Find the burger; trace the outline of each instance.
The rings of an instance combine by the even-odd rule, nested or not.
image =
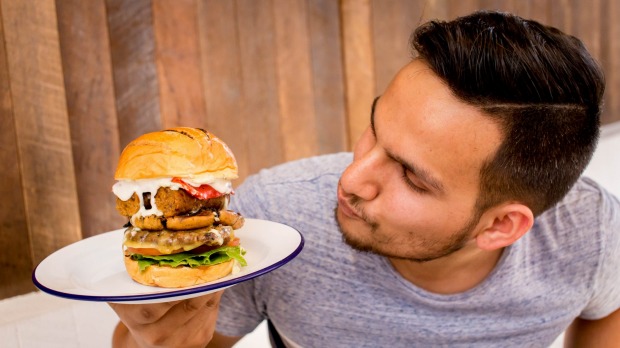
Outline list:
[[[238,167],[234,156],[226,144],[210,132],[199,128],[179,127],[142,135],[127,145],[120,157],[112,190],[116,196],[116,209],[128,219],[123,240],[124,264],[129,275],[137,282],[146,285],[173,288],[190,286],[212,281],[228,275],[245,266],[244,251],[234,231],[244,226],[244,218],[238,213],[227,209],[230,197],[233,193],[232,180],[238,177]]]

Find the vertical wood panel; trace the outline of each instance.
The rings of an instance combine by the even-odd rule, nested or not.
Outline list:
[[[347,116],[348,116],[350,146],[352,147],[369,124],[369,112],[375,95],[374,68],[371,15],[371,8],[369,0],[343,0],[341,4],[343,35],[343,51],[344,56]]]
[[[530,17],[530,2],[526,0],[505,0],[499,3],[497,9],[504,11],[510,12],[527,18]]]
[[[536,20],[540,22],[547,21],[550,16],[553,0],[529,0],[529,10],[528,17],[532,19]]]
[[[73,154],[83,236],[87,237],[118,228],[124,224],[124,219],[115,211],[115,198],[111,191],[114,181],[113,177],[120,151],[119,147],[118,128],[115,109],[107,21],[104,1],[57,0],[58,24],[68,113],[70,122]]]
[[[573,19],[573,27],[569,33],[580,38],[592,55],[600,59],[601,55],[601,38],[602,0],[592,0],[587,2],[579,1],[573,1],[571,8],[573,9],[574,16]]]
[[[375,67],[375,81],[376,89],[375,94],[379,95],[384,91],[396,73],[411,60],[412,52],[409,43],[410,34],[418,25],[424,9],[423,4],[409,1],[389,0],[390,1],[377,0],[372,1],[372,21],[374,52],[374,59],[377,63]]]
[[[239,34],[241,74],[243,81],[243,93],[242,114],[245,121],[246,148],[252,153],[247,158],[250,172],[255,172],[264,167],[273,165],[281,162],[283,157],[282,141],[278,102],[275,47],[274,21],[271,1],[238,0],[236,3],[238,35]]]
[[[32,263],[36,264],[52,252],[81,238],[78,203],[64,88],[55,8],[53,0],[33,2],[25,0],[1,2],[5,33],[7,58],[19,155],[28,230],[13,232],[18,233],[31,233]]]
[[[343,151],[348,149],[349,142],[345,112],[345,101],[341,46],[340,15],[338,3],[332,0],[309,0],[308,5],[309,17],[308,21],[309,29],[312,69],[313,75],[314,105],[317,128],[318,153],[322,154]]]
[[[603,41],[603,33],[610,29],[606,26],[606,17],[603,4],[605,0],[593,0],[588,2],[584,2],[573,0],[571,6],[574,15],[573,20],[573,28],[569,33],[579,38],[603,68],[606,68],[604,50],[604,46],[608,47],[613,44],[613,40],[618,41],[618,36],[609,41]],[[612,110],[606,102],[602,116],[602,120],[607,120]],[[605,101],[607,101],[610,91],[608,87],[606,89]],[[607,87],[614,84],[607,78]],[[617,17],[612,21],[617,22]],[[615,109],[616,114],[620,110]],[[616,55],[615,60],[619,59]]]
[[[507,1],[505,0],[479,0],[478,6],[482,9],[493,10],[501,10],[507,7]]]
[[[242,106],[244,102],[239,41],[239,37],[236,22],[236,4],[232,1],[207,0],[198,2],[198,18],[200,37],[200,52],[202,65],[202,76],[207,118],[207,128],[226,142],[235,154],[239,168],[240,178],[244,178],[250,172],[248,143],[246,141],[245,117],[242,113]]]
[[[604,24],[602,31],[601,40],[603,43],[600,61],[606,74],[605,111],[602,118],[602,122],[606,123],[610,123],[614,121],[620,121],[620,25],[618,18],[620,14],[620,1],[609,1],[602,16]]]
[[[13,110],[8,67],[5,45],[0,46],[0,163],[3,163],[0,185],[0,234],[0,245],[4,251],[0,255],[0,263],[2,267],[0,273],[0,298],[10,297],[30,291],[34,288],[30,280],[29,274],[33,266],[23,192],[19,162],[18,146],[15,130],[15,120]],[[2,8],[0,5],[0,42],[5,42]]]
[[[447,18],[443,19],[452,19],[472,13],[474,11],[481,9],[481,7],[478,0],[451,0],[445,4]]]
[[[163,128],[178,126],[188,126],[206,128],[206,109],[203,92],[201,73],[199,34],[198,29],[197,0],[153,0],[153,21],[156,44],[156,59],[158,76],[162,124]]]
[[[447,19],[449,14],[450,1],[456,1],[454,0],[427,0],[422,3],[424,3],[423,8],[422,15],[420,19],[420,24],[426,22],[430,20],[439,19]]]
[[[160,109],[156,69],[154,55],[154,41],[151,0],[106,0],[110,41],[110,51],[113,67],[113,73],[120,142],[121,147],[126,146],[131,140],[144,133],[161,129]]]
[[[317,153],[317,126],[315,116],[312,72],[308,26],[308,11],[305,0],[273,0],[273,13],[275,33],[276,55],[275,65],[278,78],[278,96],[282,137],[283,160],[291,160],[310,156]]]
[[[541,17],[540,21],[549,25],[556,27],[561,30],[565,32],[571,32],[572,28],[572,19],[573,13],[571,5],[571,0],[557,0],[552,3],[550,12],[548,17],[544,21]]]

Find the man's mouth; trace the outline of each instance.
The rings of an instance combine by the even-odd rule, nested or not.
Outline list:
[[[339,185],[337,193],[338,205],[338,210],[344,215],[349,218],[363,220],[360,214],[356,210],[350,203],[341,187]]]

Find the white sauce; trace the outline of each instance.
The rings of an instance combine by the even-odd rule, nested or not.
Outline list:
[[[172,178],[157,178],[155,179],[125,180],[120,180],[115,183],[112,188],[113,193],[121,200],[126,201],[130,199],[135,192],[140,200],[140,207],[138,212],[131,217],[133,218],[152,215],[161,216],[164,214],[156,207],[155,198],[158,188],[163,187],[167,187],[173,190],[178,190],[182,185],[172,182]],[[182,180],[191,186],[198,187],[203,184],[207,184],[212,187],[217,191],[223,194],[229,194],[233,192],[232,185],[232,181],[218,178],[208,174],[198,176],[194,176],[190,178],[183,178]],[[150,209],[146,209],[143,200],[144,193],[150,193]]]
[[[204,184],[207,184],[219,192],[224,194],[228,194],[233,191],[232,184],[231,180],[217,178],[212,175],[206,174],[201,175],[183,178],[183,181],[191,185],[191,186],[198,187]]]

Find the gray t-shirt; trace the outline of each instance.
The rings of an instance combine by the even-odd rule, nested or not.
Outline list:
[[[577,317],[588,319],[602,318],[620,307],[620,202],[591,180],[581,179],[558,205],[538,217],[532,230],[504,252],[497,266],[481,284],[466,292],[449,295],[434,294],[417,287],[401,277],[384,257],[353,250],[343,243],[334,218],[337,181],[352,159],[351,154],[342,153],[296,161],[265,170],[247,179],[232,198],[232,207],[247,217],[265,219],[288,224],[302,233],[305,239],[305,249],[290,263],[270,273],[227,289],[222,299],[217,327],[219,333],[230,336],[241,336],[250,332],[264,319],[270,319],[281,334],[303,347],[547,347]]]

